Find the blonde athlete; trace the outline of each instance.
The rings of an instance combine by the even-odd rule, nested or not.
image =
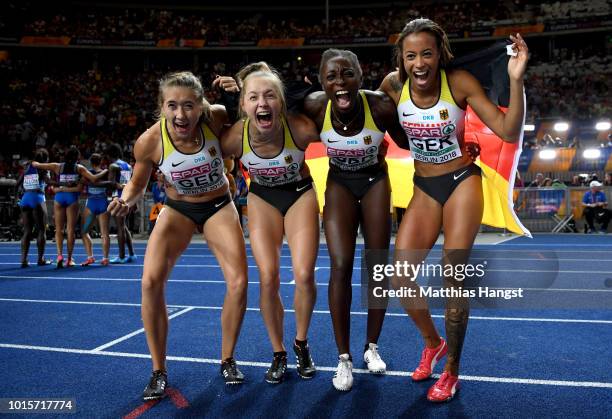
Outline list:
[[[168,332],[168,318],[165,300],[165,284],[178,258],[189,244],[195,229],[201,230],[220,265],[227,285],[221,320],[222,333],[221,372],[227,385],[243,383],[244,375],[238,370],[233,354],[246,308],[247,288],[247,269],[245,245],[236,210],[229,195],[228,183],[224,173],[220,146],[218,138],[227,116],[223,107],[210,105],[204,98],[204,92],[199,79],[189,72],[167,74],[160,82],[158,98],[159,121],[142,134],[135,144],[134,151],[136,162],[132,178],[124,188],[121,196],[111,202],[108,209],[112,216],[124,216],[142,198],[154,167],[158,165],[166,180],[167,200],[147,244],[142,281],[142,316],[153,364],[153,374],[143,394],[145,400],[162,399],[167,385],[166,358],[166,344]]]
[[[313,378],[316,370],[307,345],[307,334],[316,298],[314,271],[319,244],[319,212],[312,179],[305,161],[304,150],[310,142],[318,141],[318,132],[313,122],[304,115],[287,114],[283,84],[277,75],[263,62],[246,66],[238,75],[242,82],[240,106],[244,118],[232,126],[222,138],[224,155],[234,155],[240,158],[242,165],[249,173],[251,180],[248,197],[249,219],[249,230],[252,248],[260,274],[260,306],[274,353],[272,362],[264,377],[268,383],[280,383],[283,379],[287,365],[287,355],[283,341],[283,323],[284,311],[279,292],[280,282],[280,253],[285,233],[291,252],[295,290],[294,301],[297,333],[292,346],[296,355],[299,375],[305,379]]]

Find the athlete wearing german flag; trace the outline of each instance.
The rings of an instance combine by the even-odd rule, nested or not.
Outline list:
[[[446,70],[452,56],[448,39],[443,29],[430,19],[416,19],[406,25],[396,43],[398,71],[388,74],[380,88],[391,97],[397,105],[399,119],[408,137],[412,155],[415,161],[414,192],[399,229],[395,245],[396,257],[413,264],[420,264],[434,244],[442,228],[444,232],[443,261],[454,264],[466,263],[483,218],[485,204],[481,169],[473,164],[465,150],[465,112],[469,105],[484,124],[505,142],[514,143],[520,141],[524,117],[523,82],[528,56],[527,45],[519,34],[511,36],[513,56],[508,62],[507,71],[510,78],[510,99],[507,113],[502,112],[489,99],[477,79],[465,70]],[[412,377],[417,381],[429,378],[436,363],[448,352],[448,359],[442,375],[428,391],[428,400],[436,402],[451,400],[458,388],[459,362],[468,321],[469,311],[467,298],[448,299],[445,315],[447,343],[439,335],[433,323],[428,309],[406,307],[426,343],[420,363]],[[445,279],[456,288],[460,283],[452,278]],[[393,286],[401,286],[394,277]]]

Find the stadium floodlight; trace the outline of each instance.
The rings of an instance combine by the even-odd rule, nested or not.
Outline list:
[[[524,127],[524,131],[528,132],[536,130],[535,129],[535,125],[533,124],[525,124]]]
[[[566,122],[559,122],[554,124],[554,130],[558,132],[564,132],[568,130],[569,128],[569,124]]]
[[[601,122],[597,122],[595,126],[596,130],[601,131],[606,131],[610,130],[611,126],[611,123],[606,121],[599,121]]]
[[[549,149],[544,149],[539,152],[539,158],[543,160],[550,160],[555,159],[557,154],[555,150]]]
[[[601,152],[599,149],[595,148],[588,148],[590,149],[585,149],[583,153],[583,157],[586,159],[596,159],[600,157],[601,156]]]

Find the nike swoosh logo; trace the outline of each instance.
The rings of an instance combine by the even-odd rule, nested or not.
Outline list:
[[[405,117],[415,115],[415,113],[403,113],[402,111],[402,115]]]
[[[335,140],[337,141],[332,140],[328,140],[329,143],[336,143],[342,141],[340,140]]]
[[[457,180],[458,179],[466,173],[469,171],[467,170],[464,171],[458,175],[453,175],[454,180]]]
[[[218,208],[226,203],[226,200],[223,200],[223,201],[217,204],[215,204],[215,208]]]
[[[254,162],[256,163],[250,162],[247,163],[251,166],[258,165],[260,164],[260,162]]]
[[[307,184],[301,187],[297,187],[296,189],[296,192],[299,192],[303,190],[309,186],[309,184]]]
[[[370,177],[368,180],[370,181],[368,182],[372,182],[375,178],[376,177]]]
[[[174,164],[176,163],[172,163],[172,167],[176,167],[180,165],[186,161],[185,159],[184,161],[182,161],[178,163]]]

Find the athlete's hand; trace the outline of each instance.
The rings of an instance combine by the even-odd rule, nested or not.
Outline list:
[[[477,159],[480,154],[481,149],[479,144],[475,142],[466,142],[465,144],[465,148],[468,155],[471,159],[473,162]]]
[[[212,88],[217,88],[221,90],[225,90],[227,92],[236,92],[234,93],[241,91],[235,79],[231,77],[227,76],[217,76],[212,83]]]
[[[110,203],[107,210],[112,216],[126,216],[129,214],[130,208],[124,200],[120,198],[114,198]]]
[[[510,79],[520,81],[523,77],[525,73],[528,59],[528,49],[527,45],[522,37],[518,32],[515,36],[510,35],[510,40],[513,42],[511,46],[513,51],[516,55],[510,57],[508,64],[508,72]]]

